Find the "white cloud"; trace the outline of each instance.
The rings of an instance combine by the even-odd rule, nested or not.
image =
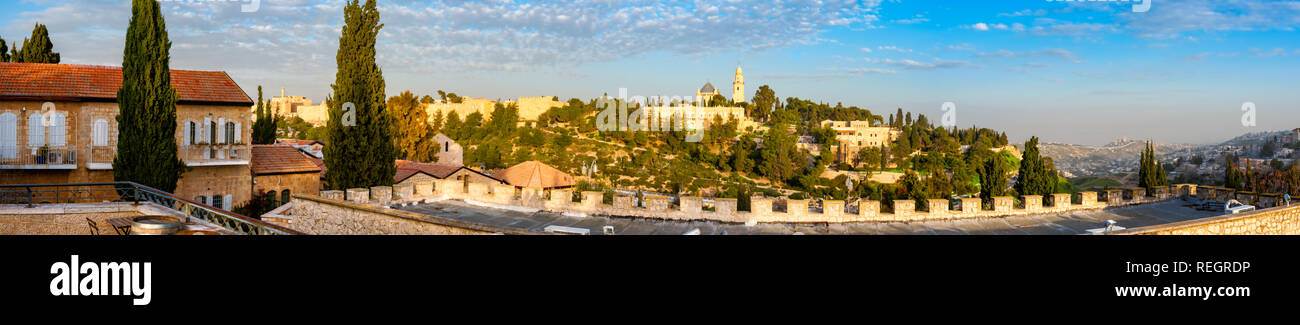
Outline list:
[[[1157,8],[1145,13],[1119,13],[1117,19],[1123,23],[1126,30],[1136,36],[1150,38],[1175,38],[1190,32],[1241,31],[1267,31],[1272,30],[1293,31],[1300,26],[1300,1],[1228,0],[1172,0],[1155,3]]]
[[[914,52],[910,49],[902,48],[892,45],[888,45],[890,46],[878,46],[878,49],[881,50],[893,51],[901,53],[907,53]]]
[[[984,23],[980,22],[982,23],[977,23],[970,26],[971,28],[976,30],[979,31],[987,31],[990,29],[988,24]]]

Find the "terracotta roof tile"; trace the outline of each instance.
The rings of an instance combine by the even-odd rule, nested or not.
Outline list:
[[[323,170],[310,160],[308,156],[302,153],[297,149],[288,145],[253,145],[250,167],[254,175],[278,174],[293,173],[318,173]]]
[[[0,63],[0,98],[39,100],[115,100],[122,81],[122,67],[62,64],[26,63]],[[177,91],[178,103],[208,103],[250,106],[254,103],[225,72],[214,71],[171,70],[172,85]]]
[[[511,185],[518,187],[541,188],[558,188],[571,187],[575,185],[574,178],[570,175],[538,161],[528,161],[511,167],[494,175],[495,178],[502,180]]]

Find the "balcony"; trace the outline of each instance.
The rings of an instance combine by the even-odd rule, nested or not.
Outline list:
[[[195,144],[187,146],[182,146],[178,148],[180,158],[189,166],[193,167],[200,166],[215,166],[248,165],[251,157],[250,146],[243,144]]]
[[[77,168],[77,153],[74,147],[70,148],[66,146],[51,147],[47,146],[38,147],[26,146],[0,146],[0,169],[54,170],[72,170]]]

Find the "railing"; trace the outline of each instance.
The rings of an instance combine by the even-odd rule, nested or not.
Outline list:
[[[77,164],[77,152],[74,147],[61,146],[55,147],[10,146],[0,146],[0,164],[7,165],[64,165],[69,164],[73,165]]]
[[[105,183],[36,184],[0,185],[0,203],[9,204],[25,204],[29,207],[33,207],[37,204],[64,203],[79,203],[108,201],[119,202],[150,202],[178,212],[185,216],[201,219],[238,233],[252,235],[297,235],[303,233],[287,228],[268,223],[176,196],[170,193],[132,182],[109,182]]]
[[[244,144],[195,144],[178,148],[181,159],[186,162],[203,162],[226,161],[238,161],[249,160],[251,156],[251,146]]]

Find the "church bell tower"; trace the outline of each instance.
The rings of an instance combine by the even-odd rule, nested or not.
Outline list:
[[[738,66],[736,70],[733,85],[733,102],[739,103],[746,102],[745,95],[745,89],[742,69]]]

